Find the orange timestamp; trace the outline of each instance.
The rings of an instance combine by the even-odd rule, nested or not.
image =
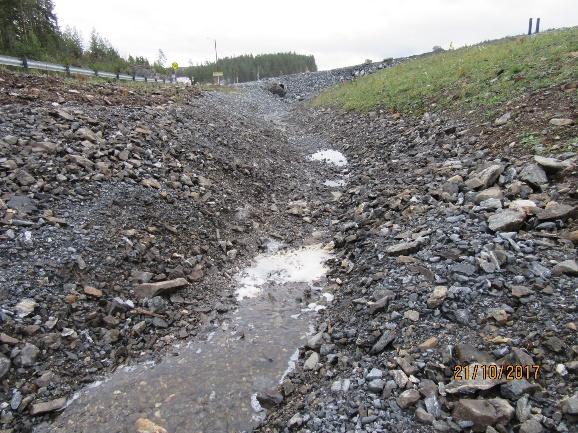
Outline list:
[[[454,381],[467,380],[504,380],[508,381],[525,379],[528,380],[537,380],[540,369],[540,365],[509,364],[502,365],[492,364],[466,364],[462,365],[458,364],[453,367],[453,374],[452,378]]]

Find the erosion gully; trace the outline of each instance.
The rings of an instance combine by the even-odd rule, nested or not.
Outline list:
[[[316,227],[311,237],[298,246],[289,246],[271,239],[265,252],[255,257],[247,267],[236,273],[233,280],[239,308],[217,327],[208,328],[195,340],[179,345],[160,362],[121,366],[112,375],[90,385],[70,398],[63,412],[51,423],[37,426],[34,432],[80,432],[107,433],[140,431],[180,433],[251,431],[267,413],[256,398],[258,393],[276,386],[290,369],[314,322],[316,313],[333,300],[333,294],[326,292],[325,263],[331,256],[326,227]],[[311,174],[311,189],[324,188],[330,201],[346,183],[347,169],[345,156],[323,141],[303,133],[302,126],[295,122],[296,116],[289,116],[293,105],[271,97],[259,86],[234,94],[217,96],[221,103],[231,104],[231,109],[244,109],[247,115],[256,116],[283,131],[295,152],[295,156]]]

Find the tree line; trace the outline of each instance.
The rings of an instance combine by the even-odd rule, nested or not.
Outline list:
[[[302,55],[291,52],[281,53],[254,55],[250,54],[233,57],[227,57],[220,59],[216,62],[208,62],[204,64],[179,69],[179,75],[184,75],[190,77],[199,82],[212,82],[213,72],[223,72],[225,81],[230,83],[237,82],[243,82],[289,74],[304,72],[312,72],[317,70],[314,56],[310,55]]]
[[[173,71],[165,67],[167,59],[163,51],[159,50],[157,59],[151,63],[146,57],[138,56],[122,57],[109,41],[93,30],[86,45],[81,35],[75,28],[60,29],[52,0],[0,0],[0,54],[73,66],[86,67],[96,70],[141,75],[139,76],[165,75]],[[314,57],[289,53],[275,53],[277,54],[245,55],[220,59],[216,62],[182,68],[178,69],[178,75],[192,77],[198,82],[212,82],[213,72],[223,72],[225,81],[232,82],[241,82],[293,73],[317,70]]]
[[[150,75],[154,72],[164,74],[167,70],[164,66],[166,58],[160,49],[158,59],[151,64],[145,57],[139,56],[134,57],[130,55],[125,59],[108,41],[93,29],[86,46],[80,33],[74,28],[67,27],[63,30],[59,27],[54,8],[53,0],[0,0],[0,53],[19,57],[23,57],[38,60],[113,72],[130,73],[137,73],[141,75]]]

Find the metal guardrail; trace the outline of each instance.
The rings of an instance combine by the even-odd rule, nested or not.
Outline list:
[[[26,69],[35,69],[48,71],[65,73],[67,75],[73,75],[71,74],[90,76],[113,79],[130,81],[149,82],[156,83],[160,82],[167,83],[176,83],[172,78],[166,79],[150,78],[141,76],[107,72],[88,69],[71,66],[62,65],[26,59],[27,58],[22,59],[10,56],[0,55],[0,65],[19,67]]]

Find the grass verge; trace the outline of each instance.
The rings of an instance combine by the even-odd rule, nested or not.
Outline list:
[[[324,92],[312,101],[313,106],[326,105],[336,106],[349,110],[369,111],[378,107],[402,113],[419,114],[427,111],[458,107],[467,109],[490,108],[521,94],[578,79],[578,27],[531,36],[511,38],[443,52],[414,59],[363,78],[338,85]]]

